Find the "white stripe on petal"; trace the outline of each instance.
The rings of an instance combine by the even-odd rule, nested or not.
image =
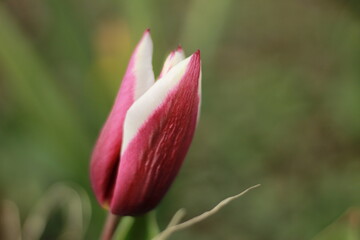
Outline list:
[[[150,34],[148,29],[144,34],[142,39],[137,47],[135,56],[134,61],[134,66],[133,71],[136,80],[134,92],[134,100],[138,99],[142,95],[153,85],[155,80],[153,70],[152,63],[153,45]]]
[[[165,61],[163,67],[159,76],[159,78],[163,77],[171,68],[186,58],[184,52],[180,46],[179,46],[177,50],[172,51],[168,56]]]
[[[127,113],[125,118],[124,127],[123,141],[122,143],[121,154],[123,154],[130,141],[133,139],[141,127],[152,114],[164,101],[171,90],[175,88],[185,74],[190,61],[192,56],[182,61],[175,66],[167,73],[160,79],[145,93],[138,99],[134,103],[130,108]]]

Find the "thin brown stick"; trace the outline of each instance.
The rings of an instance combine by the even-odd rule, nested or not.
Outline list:
[[[102,234],[101,239],[104,240],[112,240],[114,234],[121,218],[122,217],[109,213],[107,217],[106,221],[104,225]]]
[[[153,239],[154,240],[164,240],[168,238],[171,234],[175,232],[191,226],[203,220],[216,213],[222,208],[226,205],[233,200],[242,196],[249,191],[260,186],[260,184],[257,184],[234,196],[225,199],[216,205],[215,207],[208,211],[200,215],[193,218],[182,223],[177,224],[185,214],[184,210],[180,210],[176,213],[168,227]]]

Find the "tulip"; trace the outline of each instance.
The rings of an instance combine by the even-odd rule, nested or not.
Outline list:
[[[122,216],[135,216],[143,214],[151,210],[157,206],[171,185],[181,166],[190,146],[197,124],[199,114],[201,90],[201,64],[199,50],[185,60],[183,51],[181,47],[170,53],[165,62],[157,81],[155,83],[152,67],[152,42],[149,30],[147,30],[138,44],[132,55],[120,88],[111,111],[101,131],[93,151],[90,168],[91,182],[97,199],[102,206],[109,209],[111,213]]]

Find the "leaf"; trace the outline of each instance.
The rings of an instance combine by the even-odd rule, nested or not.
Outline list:
[[[45,143],[49,140],[56,146],[62,146],[63,152],[67,156],[61,156],[70,167],[68,169],[76,173],[76,169],[81,169],[85,166],[86,162],[78,161],[73,160],[82,158],[87,155],[90,148],[89,137],[80,120],[78,112],[69,100],[69,96],[62,92],[59,83],[49,70],[42,58],[37,53],[26,37],[19,28],[4,4],[0,3],[0,66],[4,71],[6,78],[5,83],[17,101],[20,106],[28,115],[23,121],[29,122],[33,121],[31,126],[37,128],[33,131],[41,135]]]
[[[154,211],[143,216],[137,217],[124,217],[121,221],[117,230],[116,231],[114,239],[119,240],[137,240],[141,239],[146,240],[150,240],[159,233],[158,225],[156,219],[156,215]]]
[[[360,208],[351,208],[345,212],[341,217],[331,224],[316,236],[313,240],[340,240],[338,239],[345,240],[360,240]]]

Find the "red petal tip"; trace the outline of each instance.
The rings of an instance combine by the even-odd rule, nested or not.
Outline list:
[[[149,36],[150,37],[151,37],[150,32],[150,28],[147,28],[144,32],[141,39],[142,40],[145,38]]]
[[[201,67],[200,50],[197,50],[196,52],[191,55],[190,63],[189,64],[190,68],[194,69],[198,69],[195,71],[200,71]]]
[[[176,51],[182,51],[183,49],[181,45],[179,44]]]
[[[172,58],[176,52],[176,50],[174,50],[170,52],[170,57]]]
[[[192,59],[194,59],[194,61],[200,61],[200,50],[198,50],[192,55]]]

